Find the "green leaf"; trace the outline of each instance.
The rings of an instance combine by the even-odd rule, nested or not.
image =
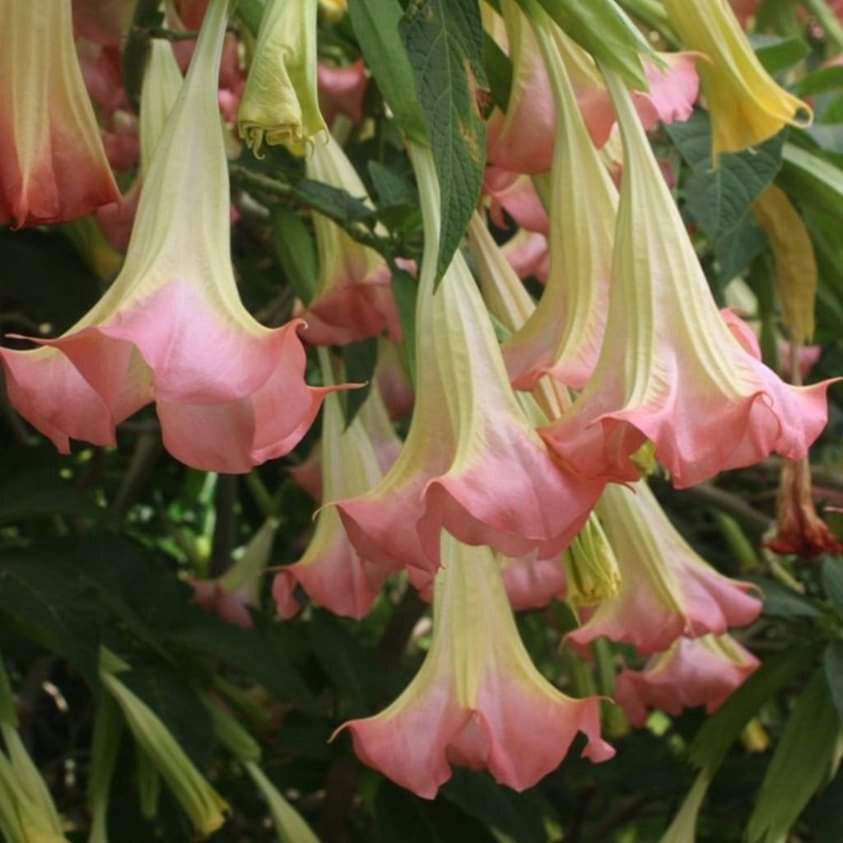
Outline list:
[[[379,161],[372,160],[368,162],[369,175],[375,188],[380,205],[389,207],[411,205],[418,205],[419,199],[418,194],[413,184],[401,174],[396,172]]]
[[[441,212],[441,231],[436,279],[441,279],[462,239],[471,216],[480,198],[485,164],[486,141],[485,124],[478,107],[478,90],[486,88],[485,73],[482,62],[482,31],[477,0],[411,0],[400,28],[416,77],[416,86],[428,130],[439,180]]]
[[[825,781],[837,750],[836,736],[840,731],[840,718],[831,699],[823,671],[816,672],[807,687],[797,700],[769,766],[747,829],[748,843],[776,843],[785,839],[808,802]]]
[[[823,585],[826,595],[840,617],[843,618],[843,558],[839,557],[829,557],[824,560],[822,571],[822,579]]]
[[[774,580],[754,575],[745,575],[744,579],[754,584],[761,590],[764,605],[763,610],[764,615],[785,618],[807,618],[812,619],[818,617],[820,613],[816,606],[804,597]]]
[[[36,517],[61,515],[83,517],[97,519],[103,516],[104,510],[96,506],[93,496],[87,491],[78,489],[60,477],[55,469],[43,469],[20,475],[16,474],[8,477],[0,489],[0,522],[14,522]]]
[[[810,73],[799,80],[795,86],[795,93],[800,97],[817,95],[829,91],[843,88],[843,66],[833,66],[821,68]]]
[[[292,285],[296,295],[305,305],[309,305],[316,292],[318,276],[318,265],[314,240],[312,233],[300,215],[291,209],[279,206],[272,213],[272,239],[276,255],[287,278]]]
[[[687,211],[700,226],[711,241],[719,262],[721,281],[727,282],[745,269],[764,248],[766,238],[753,218],[752,204],[772,182],[781,168],[783,134],[779,135],[754,150],[735,154],[722,154],[717,170],[712,167],[710,117],[699,109],[689,121],[664,127],[692,172],[684,184]]]
[[[433,801],[422,800],[410,793],[385,781],[378,789],[375,801],[375,817],[379,840],[385,843],[454,843],[459,840],[474,843],[495,843],[495,837],[483,824],[463,813],[447,801],[440,799]]]
[[[793,196],[802,203],[811,206],[835,219],[839,225],[843,220],[843,171],[816,155],[791,143],[785,143],[783,153],[783,165],[779,180],[782,186]]]
[[[694,738],[689,750],[689,757],[695,766],[712,770],[718,767],[731,745],[740,735],[744,727],[757,713],[764,704],[795,678],[813,657],[813,652],[810,648],[794,646],[787,651],[768,658],[763,664],[723,705],[717,712],[707,719]]]
[[[346,428],[352,423],[362,405],[370,393],[372,380],[377,363],[378,353],[378,342],[376,337],[359,342],[352,343],[342,347],[342,356],[344,364],[346,382],[364,384],[359,388],[350,390],[344,393],[344,402]]]
[[[497,43],[488,33],[484,31],[483,52],[484,65],[491,92],[492,99],[495,105],[503,111],[507,108],[510,96],[513,70],[510,59]]]
[[[375,211],[360,198],[352,196],[348,191],[319,181],[304,178],[291,183],[291,191],[295,196],[314,210],[321,213],[330,219],[348,224],[357,222],[368,223],[374,220]]]
[[[806,41],[800,37],[777,38],[776,36],[753,36],[752,41],[756,54],[768,73],[775,74],[787,69],[803,60],[810,52],[810,48]]]
[[[411,139],[419,143],[427,143],[427,135],[424,117],[416,97],[413,70],[399,34],[399,23],[403,11],[398,0],[349,0],[348,7],[353,29],[368,65],[384,98],[402,129]]]
[[[640,55],[653,55],[652,49],[633,22],[614,0],[538,0],[550,16],[561,26],[564,31],[606,68],[616,73],[633,89],[647,91],[649,86]],[[528,6],[523,0],[518,1],[523,5]]]
[[[516,793],[497,786],[488,775],[464,770],[456,770],[453,777],[443,788],[442,795],[457,806],[466,814],[490,826],[516,843],[547,843],[547,834],[543,818],[548,808],[534,792]]]
[[[831,641],[827,648],[824,657],[824,665],[827,683],[839,716],[843,721],[843,640]]]

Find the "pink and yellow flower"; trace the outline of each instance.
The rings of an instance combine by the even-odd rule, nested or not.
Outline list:
[[[760,666],[758,659],[729,635],[708,635],[696,639],[680,638],[666,652],[654,655],[640,671],[625,669],[616,679],[615,701],[622,707],[631,724],[637,727],[645,725],[649,710],[656,709],[677,717],[684,708],[705,706],[707,713],[715,712],[725,701]]]
[[[594,610],[583,610],[584,625],[567,636],[568,642],[583,650],[599,636],[634,645],[641,654],[665,651],[681,636],[695,638],[712,633],[721,636],[731,627],[745,626],[753,622],[761,611],[761,602],[750,594],[753,586],[722,576],[698,556],[673,526],[645,482],[641,481],[630,488],[618,485],[607,485],[596,510],[618,561],[621,577],[620,587],[616,595],[601,602]]]
[[[0,350],[10,400],[21,414],[67,453],[71,437],[102,445],[113,444],[116,424],[155,400],[165,446],[177,458],[197,468],[237,473],[289,451],[300,440],[316,416],[326,389],[309,387],[304,381],[305,353],[297,334],[300,320],[271,331],[255,321],[240,302],[230,257],[228,174],[216,100],[216,81],[229,4],[226,0],[211,0],[190,71],[149,168],[123,270],[97,305],[66,333],[34,350]]]
[[[86,91],[74,44],[70,0],[55,0],[47,4],[1,0],[0,5],[0,29],[3,33],[4,47],[0,55],[0,225],[12,222],[17,227],[67,221],[90,213],[100,206],[118,200],[119,192],[106,158],[92,105]]]
[[[439,563],[439,533],[443,527],[466,544],[488,544],[506,555],[517,556],[536,550],[547,557],[559,552],[579,530],[600,491],[600,482],[574,479],[555,464],[509,386],[495,333],[476,285],[461,254],[457,253],[435,293],[434,286],[439,224],[438,183],[428,153],[413,147],[427,232],[417,312],[417,397],[410,430],[399,458],[384,480],[366,495],[338,503],[350,537],[363,555],[434,571]]]
[[[279,614],[286,619],[299,612],[300,606],[294,595],[296,585],[300,586],[319,605],[339,615],[360,619],[369,612],[387,577],[400,567],[380,564],[359,554],[348,539],[337,508],[324,504],[317,514],[315,531],[302,558],[293,564],[279,567],[273,585],[273,594]],[[327,396],[324,406],[322,433],[320,445],[322,496],[325,504],[364,493],[376,485],[384,475],[362,409],[347,428],[338,395]],[[374,411],[378,424],[391,425],[378,395],[375,391],[367,400],[369,419]],[[328,372],[326,351],[320,350],[323,360],[323,371]]]
[[[588,740],[582,755],[597,763],[610,759],[615,751],[600,738],[599,699],[571,699],[547,682],[533,665],[515,626],[497,560],[488,548],[465,546],[443,533],[442,557],[447,561],[435,579],[433,641],[417,677],[393,704],[376,716],[347,723],[359,759],[423,798],[434,798],[440,786],[452,776],[451,765],[488,769],[497,782],[519,791],[530,787],[561,764],[577,732],[583,732]]]
[[[342,345],[373,337],[386,330],[393,341],[401,341],[400,320],[392,291],[390,271],[383,258],[371,249],[356,242],[334,222],[317,213],[313,217],[319,255],[320,273],[317,294],[302,316],[307,324],[302,336],[309,342],[321,345]],[[307,160],[307,173],[310,178],[345,190],[353,196],[366,202],[370,201],[360,177],[336,140],[330,134],[314,145]]]
[[[608,77],[624,138],[625,160],[606,336],[595,371],[570,412],[542,432],[563,463],[576,472],[618,481],[637,480],[638,472],[630,458],[648,439],[654,443],[657,459],[669,470],[678,489],[704,481],[723,470],[755,464],[774,451],[790,459],[802,458],[827,422],[826,384],[798,388],[785,384],[733,335],[717,308],[682,219],[663,178],[626,89],[613,77]]]

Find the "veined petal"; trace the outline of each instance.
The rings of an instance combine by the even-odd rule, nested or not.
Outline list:
[[[587,621],[565,639],[582,650],[598,637],[633,644],[642,655],[665,650],[680,636],[695,638],[711,633],[722,635],[731,627],[749,625],[761,612],[761,602],[750,594],[753,586],[722,576],[697,555],[673,526],[645,482],[641,481],[630,488],[618,485],[607,485],[597,509],[603,527],[619,563],[621,574],[620,588],[616,596],[604,600],[596,609],[582,612]]]
[[[576,700],[565,696],[538,673],[521,641],[508,602],[497,560],[488,548],[465,546],[443,533],[442,556],[448,561],[435,577],[433,642],[421,669],[404,693],[379,715],[345,724],[352,734],[355,750],[362,761],[423,798],[433,798],[441,785],[451,777],[451,764],[477,769],[487,768],[496,781],[517,790],[529,788],[559,765],[579,730],[589,739],[582,755],[598,763],[613,756],[614,750],[600,738],[599,701],[595,698]]]
[[[606,337],[595,372],[569,413],[542,432],[563,462],[573,470],[623,482],[636,479],[637,472],[629,457],[649,438],[655,445],[657,458],[669,470],[678,489],[704,481],[723,470],[755,464],[774,451],[792,459],[803,457],[826,423],[826,384],[800,388],[787,385],[742,345],[719,314],[685,226],[663,178],[625,87],[611,75],[609,81],[623,133],[626,160],[618,221]]]
[[[0,225],[11,222],[17,227],[67,221],[90,213],[100,206],[116,201],[120,195],[106,158],[92,105],[88,96],[74,45],[70,0],[54,0],[46,4],[6,0],[0,7],[0,26],[5,42],[0,59]]]

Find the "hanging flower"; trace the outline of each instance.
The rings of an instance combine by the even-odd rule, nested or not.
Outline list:
[[[497,782],[520,791],[532,786],[561,763],[578,731],[584,732],[588,741],[582,755],[597,763],[610,759],[615,751],[600,738],[599,700],[595,697],[577,700],[567,697],[545,680],[533,665],[516,629],[497,561],[489,548],[465,546],[443,533],[443,557],[447,562],[435,577],[433,640],[421,669],[407,689],[393,704],[376,716],[352,721],[341,727],[350,729],[356,754],[362,761],[423,798],[434,799],[440,786],[451,777],[451,764],[489,771]]]
[[[496,226],[503,229],[507,228],[508,223],[504,216],[504,212],[510,216],[517,226],[531,232],[538,232],[545,235],[549,234],[550,226],[547,212],[530,176],[510,172],[491,165],[485,168],[483,191],[490,199],[490,217]]]
[[[438,237],[438,185],[429,152],[412,147],[421,193],[426,232],[417,314],[417,397],[411,427],[398,460],[382,482],[365,495],[338,503],[349,535],[362,556],[434,571],[439,564],[439,534],[443,527],[467,544],[488,544],[506,555],[517,556],[536,550],[544,557],[558,553],[575,536],[600,492],[600,482],[575,481],[553,462],[510,388],[494,331],[477,287],[460,252],[456,254],[437,291],[433,293]]]
[[[308,325],[301,335],[311,343],[322,345],[342,345],[376,336],[386,329],[393,341],[401,341],[400,319],[391,289],[391,276],[385,261],[373,250],[356,242],[334,222],[317,213],[313,217],[319,255],[320,275],[316,296],[302,316]],[[340,146],[331,135],[326,135],[326,140],[315,145],[306,161],[307,173],[310,178],[345,190],[353,196],[371,204],[365,187]]]
[[[625,161],[606,336],[595,371],[570,412],[541,433],[566,466],[579,473],[620,481],[637,480],[638,472],[630,458],[649,438],[654,444],[658,460],[669,470],[677,489],[699,483],[724,470],[755,464],[775,451],[790,459],[802,458],[827,422],[826,383],[803,388],[786,385],[734,336],[718,311],[679,212],[664,181],[626,89],[611,75],[609,80],[623,132]]]
[[[770,77],[753,50],[727,0],[664,0],[672,24],[686,46],[707,56],[709,60],[700,62],[699,70],[707,105],[712,115],[712,153],[715,160],[724,152],[737,152],[765,141],[790,124],[800,124],[799,114],[810,124],[811,110],[806,104],[783,89]]]
[[[817,513],[813,499],[811,471],[808,458],[795,461],[787,460],[782,464],[777,501],[777,534],[766,546],[780,554],[795,554],[801,557],[812,558],[824,553],[836,554],[843,553],[843,545]]]
[[[249,607],[256,608],[260,605],[261,584],[270,559],[276,534],[281,522],[277,517],[272,516],[267,518],[225,573],[215,579],[205,580],[196,579],[191,581],[196,602],[208,611],[218,615],[229,623],[246,628],[253,628],[253,623]]]
[[[72,15],[73,27],[77,36],[105,46],[119,47],[131,24],[134,12],[135,0],[72,0]]]
[[[541,377],[548,373],[566,385],[580,389],[591,375],[600,351],[609,297],[609,280],[617,203],[617,192],[592,143],[577,105],[569,77],[553,38],[551,21],[542,13],[536,24],[536,36],[550,81],[558,117],[556,143],[551,177],[552,191],[550,206],[550,274],[539,304],[523,326],[504,344],[503,353],[511,381],[517,389],[531,389]]]
[[[293,564],[280,567],[273,583],[273,594],[279,614],[287,619],[299,612],[300,606],[294,595],[295,587],[300,585],[316,603],[340,615],[360,619],[369,612],[387,577],[399,567],[380,564],[358,553],[348,539],[339,513],[334,506],[322,506],[317,515],[315,531],[302,558]],[[361,409],[350,425],[346,427],[339,397],[335,394],[327,397],[324,408],[320,448],[321,462],[321,484],[324,503],[329,504],[337,500],[365,493],[382,479],[383,472]],[[320,350],[326,382],[330,382],[331,370],[326,350]],[[381,403],[377,411],[387,416]]]
[[[500,557],[501,571],[505,589],[511,606],[513,610],[523,610],[543,608],[552,601],[564,599],[567,593],[567,580],[563,554],[548,558],[539,558],[535,551],[527,555],[517,558]]]
[[[505,114],[495,112],[489,122],[488,159],[495,165],[518,173],[543,173],[551,168],[557,127],[557,113],[552,84],[528,20],[514,0],[503,0],[502,8],[508,34],[513,71],[510,97]],[[658,54],[660,64],[644,59],[644,65],[649,87],[648,92],[634,92],[634,102],[648,130],[663,122],[685,121],[690,117],[700,87],[695,67],[696,56],[689,53]],[[583,118],[595,145],[601,149],[610,137],[616,118],[610,97],[592,57],[550,21],[541,9],[534,9],[533,22],[544,20],[564,62]]]
[[[654,655],[640,671],[626,669],[616,678],[615,700],[623,709],[631,724],[637,727],[644,727],[650,709],[658,709],[676,717],[685,708],[705,706],[708,713],[716,711],[725,701],[760,665],[758,659],[728,635],[707,635],[696,639],[680,638],[666,652]]]
[[[501,249],[501,253],[518,277],[522,279],[534,278],[542,284],[546,284],[550,273],[550,253],[547,238],[541,234],[520,229]]]
[[[9,398],[19,412],[67,454],[71,437],[102,445],[114,444],[115,425],[154,399],[166,448],[178,459],[200,469],[238,473],[289,451],[301,439],[316,415],[326,389],[308,387],[303,378],[306,360],[297,332],[300,320],[269,331],[254,320],[240,302],[230,260],[228,177],[216,100],[216,79],[228,8],[228,0],[211,0],[190,72],[149,167],[124,268],[98,304],[60,338],[38,341],[45,347],[26,351],[0,349]]]
[[[106,158],[92,105],[86,91],[73,40],[70,0],[54,0],[46,5],[33,2],[6,2],[0,10],[0,29],[3,33],[4,46],[0,56],[0,225],[11,223],[18,227],[66,221],[89,214],[98,207],[118,199],[119,193]]]
[[[238,117],[240,135],[254,152],[259,152],[264,141],[270,145],[284,144],[293,154],[304,155],[312,145],[312,141],[327,129],[319,108],[317,85],[317,0],[270,0],[264,11]]]
[[[731,627],[745,626],[753,622],[761,611],[761,602],[750,594],[753,586],[722,576],[697,555],[673,526],[645,482],[641,481],[630,488],[618,485],[607,485],[597,509],[601,523],[617,558],[621,576],[617,594],[603,601],[594,609],[583,610],[584,625],[567,636],[566,641],[583,650],[599,636],[631,644],[642,654],[664,651],[681,636],[695,638],[712,633],[721,636]]]
[[[356,126],[364,120],[363,106],[369,79],[364,61],[361,59],[351,64],[342,66],[320,61],[317,68],[319,92],[319,102],[322,114],[328,127],[332,126],[337,116],[344,115]]]

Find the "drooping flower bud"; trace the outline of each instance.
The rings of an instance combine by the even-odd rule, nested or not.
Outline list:
[[[680,638],[666,652],[654,655],[640,671],[625,669],[616,679],[615,698],[632,725],[640,727],[646,723],[649,710],[658,709],[676,717],[685,708],[704,706],[709,714],[716,711],[723,703],[759,666],[759,660],[729,635],[707,635],[696,639]]]
[[[826,393],[829,383],[806,387],[787,386],[733,335],[718,310],[680,213],[661,174],[628,92],[614,75],[607,74],[623,134],[625,157],[606,336],[595,371],[570,412],[542,433],[566,466],[577,472],[623,482],[638,479],[639,473],[630,458],[649,438],[654,444],[657,459],[669,470],[678,489],[699,483],[724,470],[755,464],[774,451],[794,460],[803,457],[827,421]]]
[[[591,606],[616,596],[621,585],[622,578],[616,557],[597,516],[592,514],[567,551],[565,565],[567,576],[567,597],[574,606]]]
[[[451,764],[489,771],[497,782],[519,791],[530,787],[560,764],[578,731],[584,733],[588,741],[582,755],[597,763],[610,759],[615,751],[600,738],[598,698],[572,699],[556,689],[536,670],[519,636],[494,554],[487,548],[465,546],[443,532],[442,555],[445,563],[435,578],[433,641],[418,675],[397,700],[378,715],[344,724],[351,732],[356,753],[362,761],[423,798],[434,798],[440,786],[451,777]]]
[[[179,460],[200,469],[238,473],[293,449],[317,415],[325,389],[309,387],[304,380],[306,356],[297,334],[298,320],[271,331],[256,322],[240,302],[230,257],[228,175],[216,97],[216,81],[230,0],[211,0],[187,78],[155,151],[143,188],[132,237],[121,274],[95,306],[60,338],[38,341],[45,347],[24,351],[0,349],[9,397],[16,409],[66,454],[71,437],[102,445],[114,443],[115,425],[154,399],[166,448]]]
[[[86,215],[102,205],[119,200],[119,192],[106,158],[92,105],[86,91],[74,44],[70,0],[53,0],[47,3],[1,0],[0,5],[0,28],[4,43],[0,56],[0,225],[12,222],[17,227],[67,221]]]
[[[249,147],[258,153],[263,143],[286,146],[293,154],[305,155],[315,139],[327,129],[319,107],[317,81],[317,0],[270,0],[263,13],[252,64],[250,68],[238,116],[239,132]]]
[[[400,321],[391,287],[391,275],[384,259],[371,249],[356,242],[334,222],[315,212],[314,226],[319,255],[319,281],[316,296],[302,316],[307,324],[301,335],[309,342],[320,345],[343,345],[376,336],[386,329],[392,341],[399,342],[401,337]],[[345,190],[353,196],[371,204],[364,185],[340,146],[332,136],[327,135],[325,141],[314,145],[306,164],[308,177]]]
[[[738,152],[767,140],[787,125],[800,123],[798,116],[801,112],[809,124],[812,116],[808,105],[787,92],[772,79],[755,54],[727,0],[664,0],[672,24],[687,47],[702,53],[709,59],[698,64],[707,105],[712,115],[712,153],[715,163],[722,152]]]
[[[721,575],[700,558],[673,526],[645,482],[641,481],[630,488],[612,484],[606,487],[597,508],[601,523],[616,555],[621,575],[619,591],[594,608],[583,610],[584,625],[567,636],[566,640],[582,650],[599,637],[633,644],[642,655],[666,650],[681,636],[694,638],[711,633],[722,635],[730,628],[752,623],[761,611],[761,602],[750,594],[752,586]]]
[[[118,678],[119,673],[129,669],[128,665],[111,652],[103,650],[101,654],[99,676],[104,686],[118,704],[136,741],[161,775],[174,796],[187,814],[198,834],[208,836],[221,827],[225,821],[228,805],[205,779],[155,712]]]
[[[383,471],[362,415],[362,408],[350,425],[346,427],[338,395],[327,396],[324,408],[320,448],[323,506],[318,512],[314,534],[302,558],[293,564],[279,567],[273,586],[273,594],[279,614],[285,618],[293,617],[301,608],[293,593],[299,584],[317,604],[337,614],[360,619],[369,612],[388,575],[398,569],[398,565],[385,565],[361,555],[350,542],[337,509],[329,505],[338,500],[365,494],[383,478]],[[324,377],[330,382],[331,368],[326,349],[320,349]]]

